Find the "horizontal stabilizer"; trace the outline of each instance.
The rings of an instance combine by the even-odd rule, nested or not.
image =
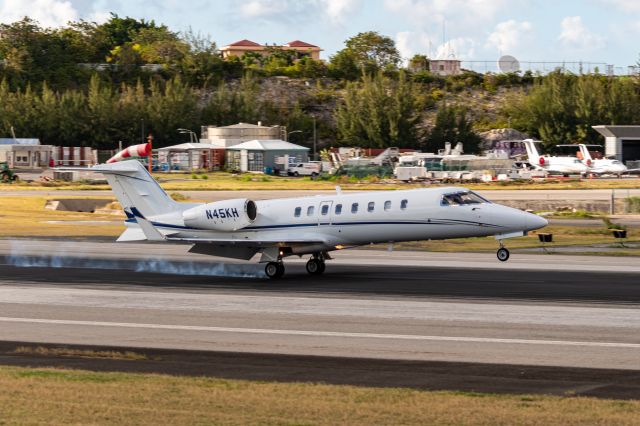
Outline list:
[[[152,241],[164,241],[165,237],[143,216],[137,208],[133,207],[132,206],[131,210],[136,219],[137,222],[146,237],[147,240]]]
[[[121,234],[117,240],[117,242],[139,241],[143,241],[147,240],[145,235],[141,228],[135,227],[137,228],[128,228]]]

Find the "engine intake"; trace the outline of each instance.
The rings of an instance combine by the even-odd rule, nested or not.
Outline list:
[[[204,204],[187,210],[183,212],[183,218],[185,225],[196,228],[220,231],[236,231],[246,227],[253,223],[257,216],[257,207],[254,201],[247,199],[234,199]]]

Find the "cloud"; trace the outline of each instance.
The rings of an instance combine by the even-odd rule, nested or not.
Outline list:
[[[561,23],[561,33],[558,38],[561,44],[565,47],[580,50],[594,50],[603,48],[606,44],[605,38],[597,34],[589,32],[583,24],[580,16],[574,16],[570,17],[565,17]]]
[[[50,0],[3,0],[0,4],[0,22],[5,23],[11,23],[20,20],[26,16],[37,21],[44,27],[57,27],[65,25],[70,21],[78,20],[78,13],[70,1]]]
[[[462,60],[467,60],[474,59],[475,55],[476,43],[473,38],[465,37],[459,37],[447,41],[436,48],[436,52],[433,59],[447,59],[454,58]]]
[[[524,40],[529,39],[532,33],[532,24],[526,21],[518,22],[513,19],[497,24],[494,31],[488,36],[487,42],[485,47],[495,47],[502,53],[506,53],[513,52]]]
[[[347,17],[356,9],[361,0],[301,0],[297,1],[291,0],[252,0],[248,2],[241,4],[239,10],[241,15],[247,18],[258,18],[269,21],[276,21],[307,20],[319,15],[327,18],[331,23],[340,24],[344,23]]]

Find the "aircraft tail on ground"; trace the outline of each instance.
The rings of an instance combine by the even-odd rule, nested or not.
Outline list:
[[[540,156],[535,145],[535,142],[531,139],[527,139],[523,140],[528,157],[528,159],[529,163],[537,165],[537,163],[538,165],[540,160]]]
[[[165,192],[139,161],[134,160],[120,162],[95,166],[90,170],[104,174],[118,200],[129,217],[133,214],[133,208],[146,217],[157,216],[181,210],[180,206]]]

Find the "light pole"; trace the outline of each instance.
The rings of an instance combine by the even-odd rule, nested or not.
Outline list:
[[[182,134],[187,134],[187,132],[190,136],[190,142],[193,143],[197,143],[197,138],[196,133],[188,129],[182,128],[178,128],[177,131]]]
[[[303,133],[303,131],[301,130],[293,130],[295,131],[288,132],[287,135],[287,141],[289,140],[289,136],[292,134],[297,133]]]

